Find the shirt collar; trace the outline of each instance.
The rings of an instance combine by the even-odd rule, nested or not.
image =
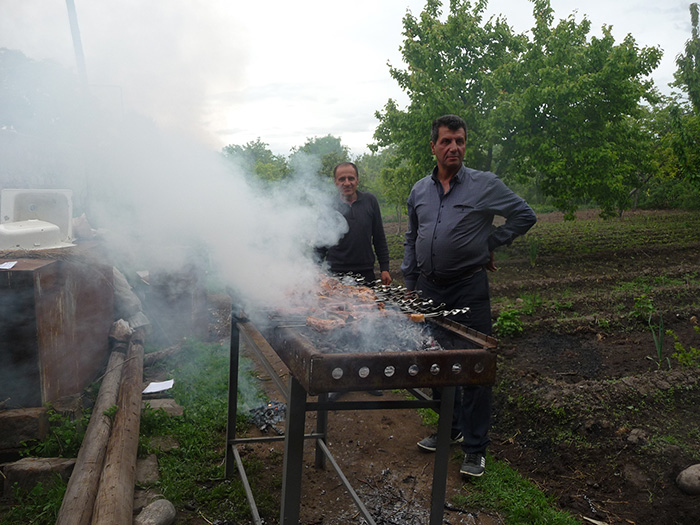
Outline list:
[[[463,164],[460,169],[450,180],[450,187],[453,183],[460,183],[464,182],[464,179],[466,175],[466,169]],[[439,183],[437,176],[437,172],[438,168],[435,166],[430,176],[435,183]]]

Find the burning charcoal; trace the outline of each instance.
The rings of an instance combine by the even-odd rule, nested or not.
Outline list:
[[[428,351],[436,351],[443,350],[442,346],[439,343],[434,337],[428,336],[422,340],[423,350]]]
[[[284,421],[286,413],[286,405],[283,403],[275,401],[271,401],[257,408],[250,409],[251,418],[254,424],[258,427],[261,432],[266,432],[269,427],[279,435],[283,435],[285,432],[277,428],[274,424]]]

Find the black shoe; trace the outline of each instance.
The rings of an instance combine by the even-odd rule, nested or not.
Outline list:
[[[426,451],[435,452],[437,448],[438,434],[434,433],[427,437],[417,443],[418,447]],[[457,432],[456,434],[451,435],[450,445],[457,444],[463,442],[463,436],[461,432]]]
[[[464,476],[479,477],[483,475],[485,471],[485,456],[480,453],[469,453],[465,455],[464,460],[460,469],[460,473]]]
[[[381,390],[371,390],[367,391],[367,393],[373,396],[378,396],[376,397],[383,396],[383,391]]]

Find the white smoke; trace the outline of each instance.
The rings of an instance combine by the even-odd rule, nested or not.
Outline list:
[[[297,162],[289,179],[277,184],[264,184],[214,151],[178,134],[164,131],[144,117],[128,113],[118,116],[103,110],[94,101],[69,90],[56,92],[44,85],[55,107],[46,108],[24,120],[16,119],[0,133],[0,144],[4,167],[0,167],[0,187],[61,188],[73,190],[76,215],[85,212],[88,220],[115,249],[115,259],[146,261],[161,268],[180,265],[182,261],[171,248],[188,247],[184,252],[208,259],[212,277],[239,294],[245,301],[266,304],[283,302],[290,290],[310,287],[317,278],[318,267],[313,260],[313,246],[318,243],[333,245],[348,226],[330,206],[336,192],[330,179],[319,179],[315,174],[318,166],[313,159]],[[70,113],[57,109],[70,106]]]

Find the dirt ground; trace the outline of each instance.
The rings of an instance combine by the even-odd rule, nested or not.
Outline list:
[[[657,364],[651,329],[642,322],[635,324],[626,317],[639,290],[625,291],[619,284],[644,276],[680,276],[662,290],[655,290],[655,305],[663,311],[665,328],[671,329],[686,346],[700,347],[700,337],[692,326],[698,321],[699,286],[679,277],[700,273],[700,243],[687,246],[657,246],[574,258],[540,256],[533,268],[529,260],[514,258],[499,262],[499,271],[491,275],[494,320],[501,309],[540,297],[540,306],[524,316],[524,334],[499,340],[498,374],[489,462],[495,459],[506,462],[583,523],[666,524],[695,524],[700,520],[700,499],[683,494],[674,483],[679,471],[700,461],[699,373]],[[428,523],[434,455],[420,452],[415,443],[434,430],[424,425],[415,410],[332,411],[329,415],[329,447],[346,476],[379,523]],[[314,446],[306,441],[302,487],[301,521],[304,525],[364,523],[333,470],[314,469]],[[453,447],[449,467],[444,524],[507,524],[503,516],[477,508],[459,508],[452,503],[454,495],[469,493],[471,486],[459,477],[461,458],[459,447]],[[242,454],[263,457],[267,468],[282,472],[282,445],[253,445],[243,447]],[[353,392],[342,399],[376,399],[366,393]],[[385,391],[383,399],[402,399],[405,393]],[[540,217],[540,221],[561,220],[560,213]],[[308,430],[315,428],[314,414],[309,414]],[[261,374],[261,385],[271,385]]]

